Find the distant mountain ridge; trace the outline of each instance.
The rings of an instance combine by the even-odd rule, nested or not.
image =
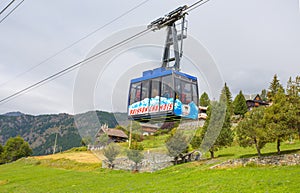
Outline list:
[[[57,134],[57,151],[63,151],[69,149],[73,147],[77,147],[81,145],[81,138],[82,136],[77,127],[74,120],[75,116],[64,113],[57,114],[43,115],[36,115],[38,116],[24,114],[20,112],[11,112],[0,115],[0,143],[3,145],[10,137],[14,137],[19,135],[25,139],[30,145],[33,150],[34,155],[40,155],[49,154],[53,152],[53,148],[55,139]],[[80,119],[81,123],[85,126],[84,128],[88,134],[89,133],[99,130],[98,129],[99,124],[106,124],[110,127],[115,127],[118,123],[113,113],[102,111],[95,111],[98,120],[89,120],[92,111],[81,114]],[[122,114],[117,116],[127,116],[126,113]],[[93,122],[99,122],[97,124]]]
[[[2,115],[6,116],[19,116],[24,115],[24,114],[18,111],[16,112],[9,112]]]

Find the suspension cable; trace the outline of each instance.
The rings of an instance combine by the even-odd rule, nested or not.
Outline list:
[[[119,47],[120,46],[124,45],[135,39],[145,35],[153,30],[153,28],[158,27],[154,25],[152,26],[151,26],[146,29],[139,32],[134,35],[127,38],[93,55],[70,66],[64,69],[33,84],[25,88],[20,90],[15,93],[8,96],[0,100],[0,105],[8,102],[18,96],[32,89],[40,86],[46,83],[54,80],[57,78],[74,70],[90,61],[91,61],[97,57],[101,56]],[[203,0],[200,0],[190,6],[186,7],[184,7],[184,12],[189,12],[208,2],[210,0],[206,0],[204,3]]]
[[[0,20],[0,24],[1,23],[11,14],[13,13],[11,12],[13,12],[25,1],[23,0],[17,4],[7,15]]]
[[[60,71],[49,76],[44,79],[37,82],[25,88],[20,90],[15,93],[4,98],[0,100],[0,105],[5,103],[9,101],[9,99],[11,99],[22,94],[23,93],[34,88],[42,85],[47,82],[52,81],[61,76],[72,71],[81,66],[91,61],[97,57],[101,56],[121,46],[126,44],[135,39],[145,35],[151,31],[150,29],[146,29],[144,30],[139,32],[134,35],[127,38],[93,55],[70,66]]]
[[[33,66],[26,70],[18,74],[13,78],[6,81],[0,84],[0,88],[1,87],[9,83],[10,82],[15,80],[21,77],[31,71],[44,64],[48,61],[57,56],[61,53],[71,48],[80,42],[86,39],[91,36],[97,32],[101,30],[118,20],[127,15],[149,1],[150,0],[146,0],[133,7],[127,11],[118,16],[110,21],[101,26],[95,30],[87,34],[74,42],[67,46],[50,56]]]

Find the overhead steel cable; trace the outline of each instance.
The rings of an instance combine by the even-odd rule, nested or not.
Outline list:
[[[0,20],[0,24],[1,23],[12,13],[25,1],[23,0],[17,4],[7,15]]]
[[[69,72],[70,72],[83,65],[99,56],[100,56],[118,47],[127,43],[152,31],[152,27],[148,28],[139,32],[134,35],[127,38],[93,55],[70,66],[54,74],[23,89],[19,91],[0,100],[0,105],[5,103],[22,94],[34,88],[42,85],[49,81],[51,81]],[[191,7],[191,6],[184,10],[188,12],[189,12],[195,9],[201,5],[209,1],[210,0],[204,1],[206,2],[200,1],[193,4],[195,6]]]
[[[0,16],[12,3],[16,0],[12,0],[5,8],[0,11]]]
[[[188,7],[185,11],[185,12],[189,12],[193,10],[206,3],[210,1],[211,0],[200,0],[198,1],[193,4],[189,6]]]
[[[69,72],[70,72],[83,65],[99,56],[103,55],[108,52],[114,49],[131,41],[146,34],[147,33],[152,31],[150,29],[146,29],[144,30],[139,32],[134,35],[127,38],[97,53],[66,68],[56,73],[25,88],[19,91],[0,100],[0,104],[3,104],[9,101],[13,98],[20,95],[21,94],[28,91],[33,88],[40,86],[49,81],[51,81]]]
[[[165,15],[165,16],[159,18],[150,23],[147,27],[150,28],[152,28],[153,31],[158,30],[171,24],[179,20],[180,19],[184,18],[186,14],[191,11],[208,2],[210,0],[203,1],[205,0],[200,0],[196,2],[189,6],[185,5],[181,6]]]
[[[67,46],[50,56],[45,59],[37,64],[31,67],[25,71],[20,73],[13,78],[4,82],[0,84],[0,88],[1,87],[7,84],[12,81],[21,77],[31,71],[45,63],[51,59],[55,57],[61,53],[71,48],[80,42],[86,39],[92,35],[108,26],[118,20],[127,15],[133,11],[140,7],[149,1],[151,0],[146,0],[142,2],[128,10],[115,18],[108,22],[91,32],[82,37],[74,42]]]

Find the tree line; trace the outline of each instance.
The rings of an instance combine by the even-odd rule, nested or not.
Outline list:
[[[206,93],[201,94],[200,105],[204,106],[208,106],[208,117],[204,125],[192,140],[191,145],[195,148],[205,149],[206,145],[210,147],[208,150],[211,154],[212,159],[214,156],[214,152],[224,147],[230,146],[235,139],[241,147],[254,146],[256,149],[259,156],[261,156],[261,149],[268,143],[276,142],[276,149],[279,155],[281,142],[294,137],[298,135],[300,140],[300,76],[298,76],[293,79],[290,77],[287,83],[287,87],[284,89],[276,74],[273,78],[268,89],[268,92],[265,88],[260,95],[263,101],[267,101],[269,105],[265,107],[262,106],[248,110],[245,98],[241,90],[232,102],[232,94],[231,93],[226,83],[222,89],[219,101],[210,101]],[[218,135],[215,139],[215,141],[212,145],[209,137],[213,138],[214,133],[209,135],[210,130],[215,131],[219,130]],[[232,127],[232,121],[233,115],[239,117],[238,122],[236,127]]]
[[[278,154],[280,154],[280,146],[283,141],[293,138],[298,135],[300,140],[300,95],[300,78],[298,75],[295,79],[289,78],[286,89],[281,85],[276,74],[271,82],[267,94],[267,98],[270,103],[268,107],[264,108],[264,107],[255,108],[251,111],[247,112],[244,119],[240,121],[236,129],[237,138],[240,145],[244,147],[249,146],[255,146],[256,149],[259,156],[261,155],[261,150],[267,143],[276,142],[276,149]]]

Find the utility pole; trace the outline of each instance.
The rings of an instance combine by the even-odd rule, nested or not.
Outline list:
[[[130,129],[129,133],[130,131],[129,136],[129,145],[128,147],[130,150],[132,138],[132,119],[130,122]]]
[[[53,149],[53,154],[55,154],[56,150],[57,143],[57,139],[58,133],[56,133],[55,141]]]

